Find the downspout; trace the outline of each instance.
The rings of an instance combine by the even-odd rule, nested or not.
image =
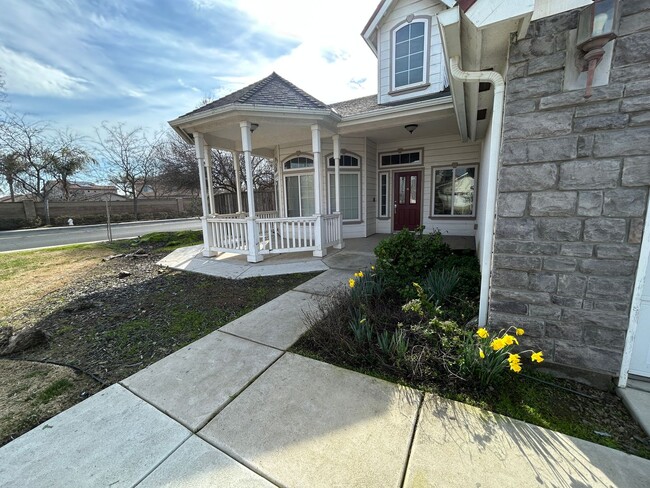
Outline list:
[[[490,276],[492,261],[492,251],[494,240],[494,230],[498,168],[503,119],[505,84],[502,76],[494,71],[467,72],[460,69],[457,57],[452,57],[449,63],[451,76],[455,79],[462,82],[490,82],[494,87],[494,96],[489,143],[490,149],[487,160],[481,164],[488,164],[488,175],[484,225],[484,234],[479,258],[481,270],[480,301],[479,306],[479,325],[484,326],[487,322]]]

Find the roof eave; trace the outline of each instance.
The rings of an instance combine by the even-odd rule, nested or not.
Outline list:
[[[343,127],[366,122],[373,119],[385,118],[389,118],[394,115],[398,115],[406,113],[417,112],[434,109],[437,110],[442,110],[453,107],[451,96],[446,96],[433,99],[405,104],[385,107],[367,112],[342,117],[338,127]]]

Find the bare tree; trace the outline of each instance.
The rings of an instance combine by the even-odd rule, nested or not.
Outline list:
[[[149,138],[144,129],[140,127],[128,129],[123,122],[111,125],[104,121],[101,127],[96,129],[98,152],[107,173],[110,181],[133,200],[134,217],[138,219],[138,200],[151,181],[156,170],[158,154],[159,137]]]
[[[197,166],[196,157],[194,146],[188,144],[180,138],[176,132],[170,131],[166,135],[162,143],[159,147],[160,152],[159,157],[161,164],[160,171],[158,179],[161,187],[175,190],[188,191],[192,194],[198,193],[200,189],[199,174]]]
[[[231,153],[226,151],[213,150],[212,155],[213,168],[212,172],[213,180],[213,184],[216,191],[232,193],[236,193],[236,181],[234,163]],[[262,190],[272,188],[274,183],[274,171],[273,164],[267,159],[255,156],[252,157],[253,180],[252,185],[254,190]],[[247,191],[248,185],[245,176],[245,164],[243,155],[240,155],[239,168],[240,166],[240,181],[242,186],[241,190]]]

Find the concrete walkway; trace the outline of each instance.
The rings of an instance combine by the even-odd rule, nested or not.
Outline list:
[[[648,487],[650,461],[418,391],[286,352],[305,330],[304,313],[317,313],[318,303],[332,286],[343,286],[356,267],[348,270],[330,269],[317,277],[42,424],[0,449],[0,487],[215,487],[426,487],[593,486]]]

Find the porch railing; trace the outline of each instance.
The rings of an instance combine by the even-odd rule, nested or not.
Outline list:
[[[261,219],[257,220],[261,247],[260,253],[274,253],[307,251],[316,249],[315,230],[315,226],[317,221],[316,217],[291,217],[285,218]]]
[[[216,219],[245,219],[249,215],[245,212],[241,213],[217,214],[211,215],[211,218]],[[256,213],[256,218],[273,218],[278,217],[278,211],[261,211]]]
[[[322,217],[323,224],[324,242],[326,247],[338,244],[341,238],[341,214],[334,214],[332,215],[326,215]]]
[[[226,217],[221,216],[218,218],[207,218],[208,229],[212,236],[210,250],[212,251],[223,252],[225,251],[243,254],[247,254],[249,249],[248,227],[245,219],[238,219],[230,216]]]

